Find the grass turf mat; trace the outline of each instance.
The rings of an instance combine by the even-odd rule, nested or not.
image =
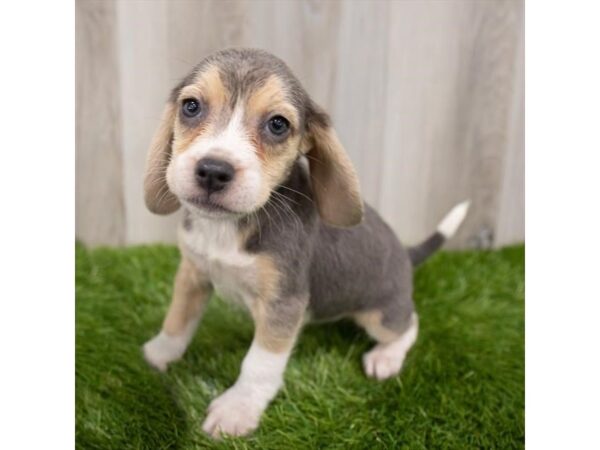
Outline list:
[[[149,246],[120,249],[91,249],[76,245],[76,445],[80,449],[240,448],[280,449],[303,448],[404,448],[408,449],[435,448],[522,448],[524,444],[524,250],[522,246],[482,252],[440,252],[418,269],[415,278],[415,300],[420,317],[420,337],[407,358],[400,376],[381,383],[365,378],[360,363],[362,353],[372,346],[365,334],[349,322],[305,327],[286,371],[286,385],[263,416],[260,428],[250,438],[228,439],[215,443],[203,434],[200,427],[210,400],[234,382],[241,362],[252,338],[253,326],[246,313],[215,299],[210,304],[195,338],[184,358],[163,374],[151,370],[142,359],[141,345],[159,330],[169,299],[178,259],[178,249],[168,246]]]

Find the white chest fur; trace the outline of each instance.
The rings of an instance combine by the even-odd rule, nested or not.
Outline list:
[[[242,249],[235,223],[228,221],[219,221],[195,217],[189,231],[180,226],[179,233],[179,238],[182,250],[198,269],[209,276],[215,290],[221,298],[244,304],[250,307],[255,297],[258,280],[255,256],[246,252]]]

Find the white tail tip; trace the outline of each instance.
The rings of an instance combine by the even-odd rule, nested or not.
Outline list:
[[[467,200],[460,203],[453,208],[443,219],[439,224],[436,230],[443,235],[447,239],[451,238],[456,232],[464,220],[467,214],[471,201]]]

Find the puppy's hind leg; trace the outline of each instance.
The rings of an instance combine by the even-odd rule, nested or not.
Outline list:
[[[418,315],[414,312],[411,313],[408,323],[401,327],[401,331],[395,331],[384,325],[382,311],[376,310],[375,311],[363,312],[354,315],[355,321],[366,330],[368,334],[378,342],[373,349],[363,355],[363,366],[367,376],[381,380],[389,378],[399,373],[402,367],[405,358],[408,352],[415,342],[418,334]]]

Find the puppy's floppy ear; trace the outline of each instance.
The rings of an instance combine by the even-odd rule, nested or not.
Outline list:
[[[164,109],[159,127],[155,133],[150,146],[147,159],[144,181],[144,195],[147,208],[152,212],[158,214],[169,214],[175,212],[180,206],[178,199],[169,189],[166,179],[166,171],[171,157],[174,121],[176,114],[176,108],[174,103],[169,101]]]
[[[318,210],[323,221],[330,225],[341,227],[348,227],[360,223],[363,217],[363,203],[360,192],[359,181],[351,161],[346,153],[333,128],[329,117],[321,108],[311,102],[307,112],[306,122],[309,146],[306,152],[309,163],[313,190]]]

